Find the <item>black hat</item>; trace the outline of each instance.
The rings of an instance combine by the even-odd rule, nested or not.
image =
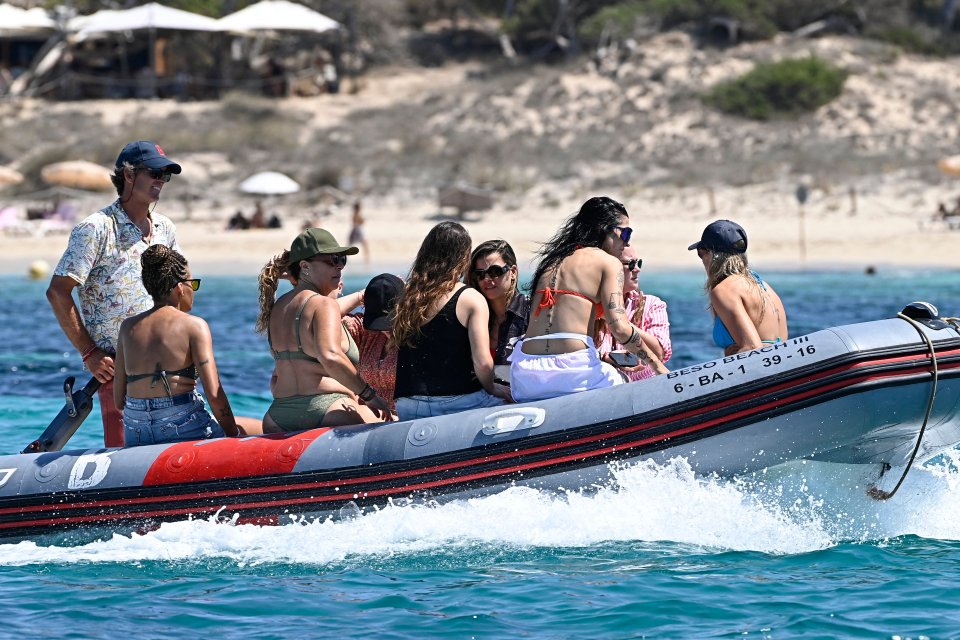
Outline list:
[[[128,143],[121,151],[115,164],[116,169],[121,169],[126,162],[136,168],[143,167],[160,170],[166,170],[177,175],[181,173],[181,166],[168,158],[161,147],[152,141],[141,140]]]
[[[379,331],[388,331],[391,327],[390,315],[395,307],[403,288],[403,281],[397,276],[390,274],[380,274],[371,279],[364,292],[364,306],[363,325],[365,329]]]
[[[738,224],[729,220],[717,220],[706,227],[702,234],[701,240],[689,246],[687,250],[705,249],[717,252],[732,254],[746,253],[747,247],[747,236],[745,230]]]

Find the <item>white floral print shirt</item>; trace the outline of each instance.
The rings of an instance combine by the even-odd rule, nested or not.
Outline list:
[[[149,214],[153,229],[149,243],[145,241],[142,232],[127,216],[118,199],[108,206],[83,220],[72,230],[67,248],[56,268],[55,275],[68,276],[78,283],[79,308],[87,331],[99,347],[114,354],[120,325],[124,319],[151,308],[153,303],[142,282],[140,255],[152,244],[164,244],[180,252],[175,236],[175,225],[166,217],[156,213]]]

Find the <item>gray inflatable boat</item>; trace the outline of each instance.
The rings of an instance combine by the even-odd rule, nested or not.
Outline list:
[[[29,453],[0,457],[0,537],[28,538],[81,529],[83,538],[94,532],[148,530],[163,522],[219,515],[240,523],[281,524],[305,517],[353,513],[400,499],[443,500],[489,494],[517,484],[552,490],[587,488],[611,482],[611,465],[651,458],[662,461],[683,455],[699,473],[730,477],[800,459],[857,465],[888,488],[911,467],[960,443],[960,326],[955,319],[941,320],[932,306],[914,303],[896,318],[832,328],[744,353],[709,361],[636,383],[546,400],[404,422],[337,428],[319,428],[294,434],[233,438],[131,448]]]

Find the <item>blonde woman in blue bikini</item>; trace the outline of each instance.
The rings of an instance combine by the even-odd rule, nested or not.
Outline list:
[[[745,230],[737,223],[727,220],[717,220],[706,227],[700,241],[689,246],[688,250],[696,250],[707,274],[705,289],[709,296],[710,308],[714,315],[713,340],[728,355],[743,352],[784,341],[788,338],[787,318],[782,302],[775,290],[756,273],[749,268],[746,254],[747,238]]]

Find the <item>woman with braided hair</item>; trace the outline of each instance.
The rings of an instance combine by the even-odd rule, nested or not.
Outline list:
[[[266,333],[275,364],[271,385],[274,400],[263,419],[264,432],[292,432],[323,426],[334,426],[384,421],[392,418],[386,400],[358,374],[359,353],[356,344],[341,323],[341,309],[334,295],[340,287],[347,256],[359,253],[356,247],[341,246],[327,230],[311,227],[298,235],[290,249],[277,256],[262,268],[260,278],[260,314],[256,323],[256,332]],[[295,288],[275,300],[279,279],[290,279]]]
[[[159,243],[148,248],[141,256],[143,285],[154,301],[151,309],[127,319],[121,324],[117,346],[114,398],[117,408],[123,411],[125,447],[242,435],[221,384],[213,354],[211,331],[203,319],[189,314],[201,280],[192,278],[186,259],[176,251]],[[216,419],[206,409],[195,387],[199,378]]]

